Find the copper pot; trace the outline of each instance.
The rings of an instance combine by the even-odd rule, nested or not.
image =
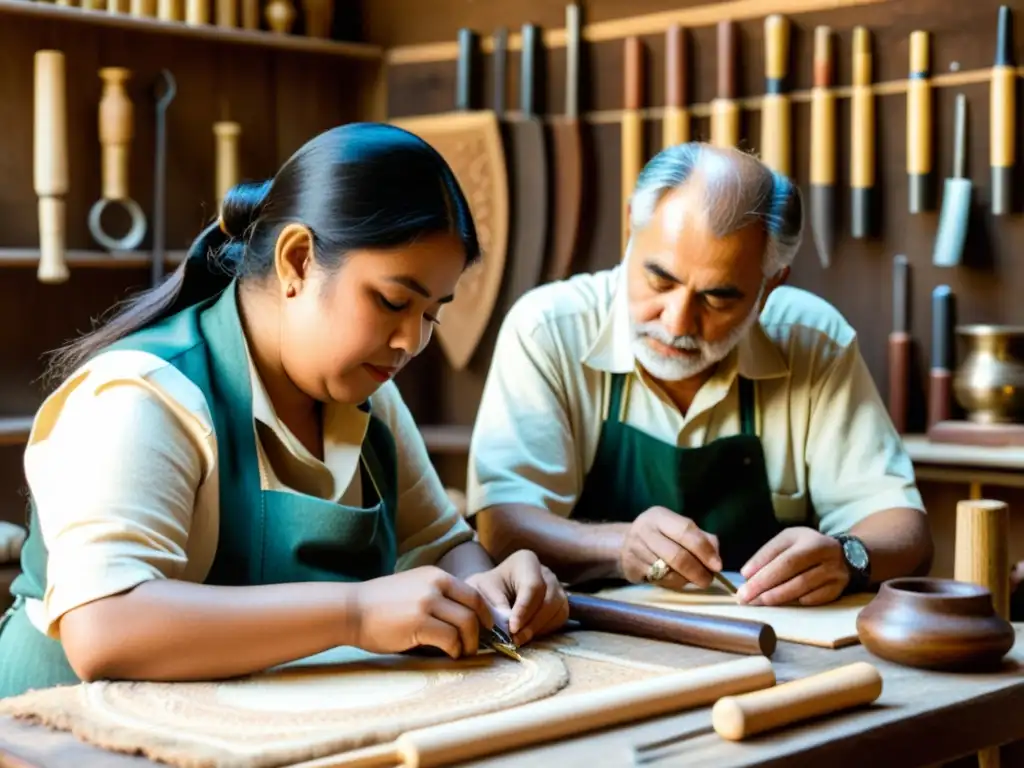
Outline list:
[[[953,391],[957,402],[964,409],[969,420],[978,423],[1010,423],[1024,421],[1024,326],[968,325],[956,328],[957,337],[966,353],[954,376]]]

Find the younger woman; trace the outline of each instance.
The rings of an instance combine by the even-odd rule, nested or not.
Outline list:
[[[557,628],[567,619],[566,597],[554,576],[526,551],[494,566],[448,500],[392,378],[427,344],[464,269],[478,259],[479,247],[466,200],[446,163],[430,146],[408,132],[381,124],[353,124],[322,133],[297,151],[269,182],[235,187],[223,201],[221,218],[197,237],[183,266],[160,286],[145,292],[99,329],[67,346],[54,359],[53,374],[60,383],[36,414],[24,460],[33,512],[12,608],[0,627],[0,697],[35,688],[95,679],[180,680],[220,678],[246,674],[343,644],[386,653],[433,645],[454,657],[477,652],[479,629],[503,617],[518,644]]]

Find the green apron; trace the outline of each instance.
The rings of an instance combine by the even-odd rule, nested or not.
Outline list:
[[[219,464],[219,536],[215,558],[205,584],[248,585],[310,581],[362,581],[394,573],[397,555],[395,516],[397,500],[397,459],[395,441],[386,424],[371,414],[361,456],[364,508],[348,507],[308,495],[262,489],[253,417],[251,380],[236,298],[235,281],[217,297],[186,309],[107,348],[152,352],[183,372],[204,393],[211,412],[217,437]],[[59,642],[44,636],[26,618],[25,599],[42,599],[45,589],[47,555],[33,505],[29,533],[21,558],[22,573],[10,588],[16,602],[0,625],[0,698],[30,689],[78,682]]]
[[[573,519],[596,522],[632,522],[647,509],[659,505],[691,519],[703,530],[718,536],[724,570],[738,571],[757,550],[783,529],[775,515],[761,442],[757,434],[754,382],[738,377],[741,434],[719,438],[697,448],[677,448],[623,422],[629,378],[628,374],[611,374],[610,395],[595,458],[585,480],[583,490],[572,514]]]

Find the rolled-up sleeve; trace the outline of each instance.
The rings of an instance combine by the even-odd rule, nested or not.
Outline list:
[[[581,490],[582,480],[572,429],[561,360],[565,353],[552,333],[550,325],[538,323],[532,315],[529,303],[520,300],[503,322],[484,388],[471,441],[467,483],[467,516],[496,505],[516,504],[542,508],[564,517],[570,516]]]
[[[128,380],[105,383],[100,389],[83,384],[81,392],[61,392],[59,397],[43,405],[25,456],[25,471],[48,556],[44,605],[47,635],[59,638],[59,620],[66,612],[90,602],[127,590],[147,580],[178,577],[187,565],[186,547],[192,522],[196,494],[205,470],[201,449],[172,410],[157,393],[139,383]],[[59,419],[48,411],[60,408]]]
[[[402,571],[425,565],[434,565],[451,549],[460,544],[474,539],[475,533],[459,513],[447,493],[431,461],[422,437],[411,414],[394,384],[389,382],[373,397],[374,412],[381,416],[391,431],[395,440],[398,457],[398,504],[396,525],[398,542],[398,560],[395,570]]]
[[[892,422],[855,340],[837,353],[816,389],[809,428],[806,458],[811,499],[819,519],[820,530],[828,534],[846,531],[873,513],[893,508],[912,508],[924,513],[925,509],[915,479],[913,465]]]

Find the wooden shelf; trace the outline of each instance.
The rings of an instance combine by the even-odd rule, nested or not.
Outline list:
[[[139,268],[148,267],[150,263],[150,254],[144,251],[116,252],[82,250],[65,251],[65,260],[70,268]],[[0,248],[0,268],[11,267],[29,267],[36,268],[40,259],[39,250]],[[175,267],[186,257],[187,251],[168,251],[165,255],[165,264]]]
[[[932,442],[924,435],[903,435],[903,442],[908,454],[915,465],[925,464],[952,467],[970,467],[994,470],[1024,470],[1024,447],[992,447]]]
[[[323,55],[383,62],[383,49],[376,45],[311,38],[299,35],[220,27],[211,24],[201,25],[189,25],[183,22],[171,22],[153,18],[135,17],[125,13],[111,13],[105,10],[90,10],[34,0],[0,0],[0,15],[15,14],[133,30],[143,32],[209,40],[229,44],[247,45],[265,48],[312,53]]]
[[[426,425],[420,427],[420,431],[429,452],[437,454],[468,454],[473,427],[457,425]]]
[[[0,446],[7,446],[24,444],[27,440],[33,421],[33,417],[28,416],[24,417],[0,417]]]

